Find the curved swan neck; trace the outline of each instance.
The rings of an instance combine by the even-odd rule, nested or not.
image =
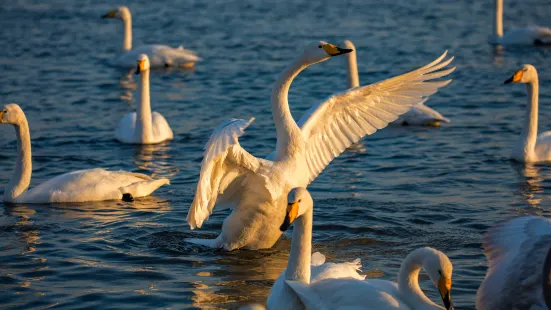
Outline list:
[[[308,284],[310,283],[311,271],[311,258],[312,252],[311,248],[312,238],[312,230],[313,212],[311,208],[304,214],[295,221],[293,233],[291,249],[288,264],[285,275],[285,279],[297,281]]]
[[[17,138],[17,149],[18,155],[14,174],[7,187],[5,187],[3,201],[13,202],[23,193],[28,189],[30,183],[32,171],[32,158],[30,136],[28,124],[24,114],[20,123],[14,126]]]
[[[140,72],[140,84],[138,94],[139,94],[137,110],[136,129],[136,135],[141,141],[146,143],[151,141],[153,136],[152,131],[152,114],[150,104],[150,80],[149,82],[150,70],[148,69]]]
[[[298,127],[291,114],[288,102],[288,94],[290,86],[294,78],[303,70],[310,65],[300,58],[299,58],[281,73],[272,90],[272,95],[271,99],[272,103],[272,112],[277,134],[276,159],[288,153],[287,149],[294,136],[297,131],[300,133],[300,129]]]
[[[404,296],[404,297],[410,306],[417,305],[422,305],[425,307],[434,307],[441,308],[433,302],[424,294],[419,286],[418,280],[419,272],[423,265],[423,261],[429,253],[427,249],[418,249],[409,254],[403,262],[400,268],[398,283],[399,290]]]
[[[132,48],[132,19],[131,14],[129,10],[126,10],[124,14],[122,15],[122,19],[124,26],[124,38],[122,48],[123,51],[126,52],[130,51]]]
[[[534,152],[536,144],[538,128],[538,99],[539,85],[537,73],[534,78],[527,84],[528,100],[528,107],[522,132],[521,136],[521,140],[522,146],[524,150],[525,157]]]
[[[496,9],[495,12],[495,21],[494,30],[495,36],[499,38],[503,36],[503,25],[502,21],[503,17],[503,0],[495,0]]]
[[[354,48],[353,51],[347,54],[348,70],[348,88],[353,88],[358,87],[360,86],[359,82],[359,78],[357,66],[357,60],[356,51]]]

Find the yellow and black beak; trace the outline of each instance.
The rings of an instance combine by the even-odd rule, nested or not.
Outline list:
[[[503,82],[505,83],[503,84],[516,83],[520,82],[523,76],[523,74],[524,70],[522,69],[518,70],[510,77],[510,78]]]
[[[115,18],[116,16],[117,11],[115,10],[113,10],[106,14],[101,17],[103,19],[111,18]]]
[[[1,112],[0,110],[0,124],[2,122],[3,116],[5,112],[3,109]]]
[[[451,290],[451,283],[452,285],[451,279],[441,276],[438,283],[438,288],[442,299],[446,309],[449,310],[453,310],[454,308],[451,298],[450,292]]]
[[[326,52],[331,57],[340,55],[352,52],[354,50],[350,49],[345,49],[341,48],[329,43],[322,45],[322,47]]]
[[[145,60],[138,60],[137,62],[137,66],[136,73],[134,74],[139,75],[143,70],[144,72],[144,68]]]
[[[282,232],[287,230],[291,225],[296,218],[298,214],[298,208],[299,210],[298,202],[293,202],[295,203],[289,203],[287,207],[285,219],[283,223],[280,227],[280,229]]]

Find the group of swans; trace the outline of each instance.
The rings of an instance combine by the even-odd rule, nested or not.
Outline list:
[[[494,33],[495,37],[490,42],[499,45],[544,45],[551,44],[551,29],[547,27],[534,26],[519,28],[514,28],[505,33],[503,31],[503,0],[495,0],[495,16]]]
[[[215,129],[206,145],[195,196],[188,213],[187,219],[191,229],[199,228],[210,215],[215,206],[234,209],[224,221],[220,235],[215,239],[187,239],[188,242],[229,250],[240,248],[256,249],[269,248],[279,239],[281,232],[277,223],[284,219],[287,193],[294,187],[305,187],[315,179],[330,162],[352,144],[386,126],[408,110],[422,99],[436,93],[439,88],[448,84],[451,80],[431,81],[449,75],[455,68],[444,69],[454,58],[445,59],[446,53],[427,65],[411,72],[367,86],[353,88],[332,96],[325,101],[309,109],[299,121],[295,122],[291,114],[288,102],[288,93],[292,80],[308,66],[351,51],[322,41],[310,46],[281,74],[272,90],[271,106],[277,138],[275,151],[265,159],[255,157],[240,146],[238,139],[253,119],[247,121],[234,119],[224,123]]]

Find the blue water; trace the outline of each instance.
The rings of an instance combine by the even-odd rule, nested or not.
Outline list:
[[[285,267],[290,246],[289,233],[271,250],[224,253],[186,244],[184,237],[216,237],[227,212],[216,212],[201,230],[190,231],[185,220],[198,177],[203,146],[213,128],[227,118],[257,118],[240,142],[255,155],[266,156],[273,148],[276,140],[268,101],[275,77],[309,42],[321,39],[337,43],[350,38],[357,46],[361,83],[366,84],[414,69],[438,57],[446,48],[456,57],[452,83],[427,102],[453,121],[440,128],[389,127],[363,140],[331,163],[310,188],[315,201],[314,248],[326,254],[329,260],[341,261],[362,258],[367,276],[395,280],[400,261],[416,247],[431,246],[446,252],[454,264],[452,296],[458,309],[473,309],[476,292],[487,266],[481,248],[482,235],[495,221],[522,213],[550,215],[550,165],[523,166],[507,160],[513,143],[518,137],[526,107],[525,86],[501,84],[524,63],[534,64],[540,72],[540,130],[551,129],[551,109],[545,104],[551,101],[551,48],[508,48],[498,53],[486,43],[492,31],[493,1],[394,1],[388,4],[378,0],[261,2],[257,1],[136,1],[127,3],[133,12],[134,46],[144,43],[182,44],[205,59],[193,70],[164,70],[151,73],[152,106],[169,120],[176,139],[164,145],[139,147],[115,143],[112,135],[120,118],[134,108],[135,76],[108,66],[106,61],[120,49],[123,25],[99,18],[114,7],[111,1],[5,0],[0,7],[0,103],[17,102],[24,110],[30,123],[33,153],[33,186],[66,171],[97,167],[135,171],[170,178],[172,185],[157,190],[153,196],[130,203],[116,202],[52,205],[0,205],[0,309],[85,309],[185,308],[208,309],[232,308],[251,302],[264,302],[274,280]],[[333,59],[305,70],[293,83],[289,101],[296,117],[313,104],[346,87],[344,59]],[[549,23],[551,8],[546,1],[505,1],[505,27]],[[2,124],[0,128],[0,185],[8,184],[16,159],[14,129]],[[428,296],[441,305],[437,293],[425,276],[420,277]]]

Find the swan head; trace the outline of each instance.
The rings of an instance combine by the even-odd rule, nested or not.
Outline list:
[[[349,50],[355,51],[356,49],[355,45],[349,40],[345,40],[344,42],[343,40],[343,46],[347,49],[351,49]]]
[[[145,71],[150,69],[150,64],[148,56],[145,54],[140,54],[137,60],[137,65],[136,74],[140,74],[140,72]]]
[[[429,276],[433,283],[438,289],[444,304],[447,310],[454,309],[450,294],[452,283],[452,273],[453,269],[452,264],[448,257],[442,252],[432,248],[426,248],[422,249],[428,254],[423,261],[423,267]]]
[[[529,83],[535,80],[537,80],[537,72],[536,68],[532,65],[528,64],[525,64],[522,69],[517,70],[511,77],[504,82],[504,84],[515,83]]]
[[[303,62],[312,64],[324,61],[334,56],[337,56],[352,52],[352,49],[342,48],[326,42],[324,41],[319,41],[319,42],[309,45],[305,50],[302,56]]]
[[[19,105],[12,103],[13,104],[8,104],[1,109],[3,110],[0,110],[0,123],[3,124],[11,124],[15,125],[19,124],[26,119],[23,111],[19,106]]]
[[[280,231],[286,231],[294,221],[297,217],[298,218],[312,209],[313,205],[313,200],[310,194],[306,189],[301,187],[298,187],[293,189],[289,192],[288,197],[286,213],[285,219],[283,223],[280,227]]]
[[[106,19],[111,18],[124,20],[130,17],[130,12],[129,8],[125,6],[122,6],[115,10],[113,10],[102,16],[103,19]]]

